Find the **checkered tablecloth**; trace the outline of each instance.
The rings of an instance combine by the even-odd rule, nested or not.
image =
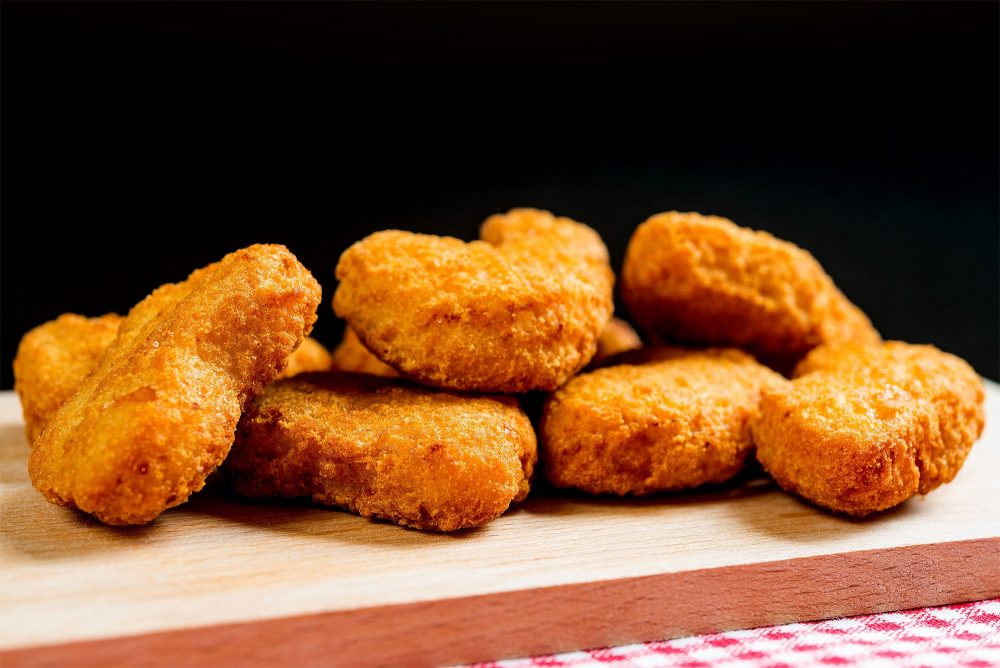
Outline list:
[[[1000,598],[986,601],[824,621],[719,633],[611,648],[476,664],[476,668],[596,668],[637,666],[647,668],[796,668],[808,666],[833,666],[857,668],[942,667],[988,668],[1000,665]]]

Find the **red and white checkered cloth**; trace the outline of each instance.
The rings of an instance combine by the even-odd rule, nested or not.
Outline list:
[[[989,668],[1000,665],[1000,598],[986,601],[948,606],[712,634],[611,648],[477,664],[476,668],[596,668],[600,666],[659,668],[797,668],[807,666],[832,666],[858,668],[937,667]]]

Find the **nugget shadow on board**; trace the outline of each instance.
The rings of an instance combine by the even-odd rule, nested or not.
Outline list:
[[[318,505],[306,499],[280,499],[258,500],[241,498],[221,485],[204,499],[193,499],[184,509],[196,514],[215,517],[228,523],[236,523],[250,528],[343,543],[379,545],[410,550],[416,548],[429,547],[449,541],[471,539],[481,532],[483,528],[462,530],[450,533],[424,531],[401,526],[388,520],[364,518],[354,513],[335,506]]]
[[[776,493],[777,486],[755,463],[749,464],[734,478],[724,483],[702,486],[694,489],[640,496],[592,495],[578,490],[557,488],[544,479],[544,473],[536,474],[531,494],[525,502],[511,509],[530,513],[560,515],[578,515],[589,510],[599,512],[608,508],[614,508],[626,513],[629,507],[638,508],[690,506],[716,504],[735,505],[727,502],[757,497],[765,494]]]
[[[149,524],[138,526],[110,526],[81,511],[56,506],[47,502],[40,494],[30,487],[24,487],[4,494],[2,544],[8,549],[41,560],[70,560],[78,557],[133,549],[138,544],[147,544],[171,533],[161,531],[163,524],[156,520]]]
[[[781,492],[780,497],[766,507],[726,507],[733,517],[749,526],[751,530],[769,539],[776,538],[805,543],[825,543],[838,540],[849,534],[860,534],[880,523],[898,522],[920,513],[921,499],[917,497],[892,508],[863,517],[855,517],[825,509],[791,493]]]

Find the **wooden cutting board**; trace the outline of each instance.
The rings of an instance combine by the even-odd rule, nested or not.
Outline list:
[[[855,520],[828,514],[786,495],[766,479],[750,475],[722,488],[637,501],[540,493],[485,528],[452,536],[423,533],[319,507],[243,503],[220,489],[208,489],[144,528],[113,528],[45,502],[29,485],[25,463],[27,454],[17,398],[0,392],[2,543],[0,547],[0,663],[7,668],[29,665],[397,665],[454,663],[621,644],[721,630],[1000,597],[1000,387],[988,383],[986,432],[954,483],[871,519]]]

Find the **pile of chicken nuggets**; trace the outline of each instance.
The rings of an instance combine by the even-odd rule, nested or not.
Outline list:
[[[253,499],[306,499],[423,530],[450,531],[482,526],[527,497],[536,466],[552,485],[593,494],[646,495],[726,482],[754,457],[782,488],[826,509],[858,516],[884,510],[953,480],[984,426],[982,381],[967,363],[931,346],[883,341],[865,314],[847,299],[810,253],[763,232],[742,228],[723,218],[676,212],[655,215],[634,230],[621,273],[620,295],[646,342],[624,321],[613,317],[615,279],[605,245],[593,228],[536,209],[518,209],[486,219],[477,242],[386,229],[348,247],[336,266],[335,314],[346,321],[344,339],[332,353],[310,337],[322,291],[310,272],[282,245],[257,245],[237,251],[175,283],[159,287],[122,317],[65,315],[31,330],[22,340],[13,367],[31,449],[28,468],[33,486],[53,503],[81,510],[111,525],[144,524],[198,492],[218,468],[234,493]],[[524,398],[543,398],[537,415],[529,416]]]

